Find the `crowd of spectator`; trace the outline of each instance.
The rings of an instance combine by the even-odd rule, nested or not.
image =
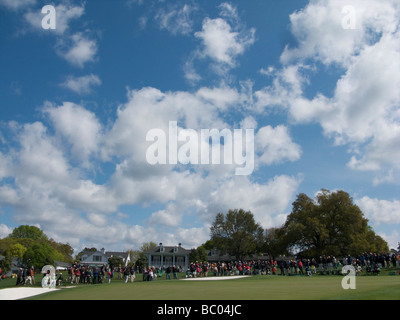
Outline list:
[[[119,265],[115,267],[113,266],[101,265],[103,266],[90,266],[86,264],[80,265],[75,262],[72,267],[68,269],[68,277],[67,282],[70,282],[72,284],[90,284],[111,283],[111,281],[115,276],[119,280],[123,280],[127,283],[129,281],[134,282],[136,276],[134,267],[124,266]]]
[[[35,284],[35,271],[33,267],[32,267],[28,269],[26,268],[19,268],[19,269],[16,274],[16,279],[17,279],[16,283],[17,287],[19,285]]]
[[[279,275],[283,276],[298,275],[304,275],[311,276],[314,274],[342,274],[342,267],[346,265],[352,265],[357,275],[361,274],[362,270],[365,270],[367,274],[372,273],[379,274],[383,268],[396,268],[400,269],[400,254],[391,253],[383,253],[379,254],[366,252],[359,255],[337,258],[333,256],[320,256],[316,258],[297,257],[295,258],[283,258],[275,260],[258,260],[242,261],[220,262],[214,263],[204,262],[200,262],[191,263],[186,273],[186,277],[207,277],[210,273],[215,276],[244,275]]]
[[[219,262],[191,262],[186,271],[180,266],[147,267],[136,270],[143,274],[143,281],[153,281],[164,276],[166,280],[178,279],[178,273],[185,273],[186,277],[230,276],[235,275],[276,275],[281,276],[302,275],[311,276],[315,274],[326,274],[328,275],[341,274],[343,266],[349,265],[353,266],[357,276],[361,274],[364,269],[367,274],[379,274],[383,268],[396,268],[400,270],[400,253],[364,253],[357,255],[337,258],[333,256],[320,256],[316,258],[301,257],[289,258],[284,258],[273,260],[257,260],[241,261]],[[113,278],[124,281],[126,283],[135,281],[136,272],[134,266],[110,266],[106,265],[98,266],[82,265],[75,262],[67,271],[69,276],[64,280],[62,272],[57,272],[56,277],[57,285],[69,284],[93,284],[110,283]],[[17,280],[16,285],[22,285],[35,284],[35,271],[33,267],[28,269],[20,268],[16,275]]]

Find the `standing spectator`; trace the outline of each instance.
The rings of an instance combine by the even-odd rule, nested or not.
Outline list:
[[[99,272],[97,268],[94,268],[93,273],[93,282],[94,284],[98,284],[99,282]]]
[[[76,279],[75,270],[76,270],[76,266],[72,266],[72,268],[70,270],[71,280],[71,284],[75,283]]]
[[[130,271],[128,267],[125,267],[123,271],[124,276],[125,280],[125,283],[128,283],[130,276]]]
[[[282,260],[279,265],[280,271],[281,269],[281,274],[280,275],[284,276],[284,268],[285,264],[283,260]]]
[[[63,276],[62,272],[60,272],[56,283],[58,285],[56,286],[61,286],[63,283]]]
[[[123,278],[123,269],[121,265],[119,265],[118,270],[118,280],[122,280]]]
[[[75,282],[77,285],[80,281],[81,276],[81,272],[79,268],[77,266],[74,272],[75,276]]]
[[[301,260],[301,258],[298,262],[299,273],[302,275],[304,274],[303,271],[303,264]]]
[[[178,271],[177,267],[174,265],[172,271],[173,271],[173,275],[174,279],[178,279],[177,275]]]
[[[22,283],[25,284],[25,280],[27,275],[27,271],[24,267],[23,269],[22,272]]]
[[[32,286],[32,278],[31,278],[29,270],[28,271],[26,275],[25,282],[24,280],[24,285],[27,285],[29,281],[30,286],[31,284]]]
[[[86,284],[90,284],[90,279],[91,281],[92,274],[89,268],[86,268],[85,277],[85,282]]]
[[[35,271],[33,265],[30,269],[30,273],[31,279],[33,286],[35,283]]]
[[[107,272],[107,279],[109,285],[111,283],[112,273],[111,269],[108,269]]]
[[[130,269],[130,281],[133,283],[135,279],[135,272],[134,265],[132,265]]]
[[[152,268],[149,268],[148,275],[148,281],[153,281],[154,274]]]
[[[166,270],[166,280],[171,280],[170,275],[170,274],[172,270],[171,271],[171,266],[168,266]]]
[[[19,269],[17,273],[17,280],[16,285],[19,285],[24,282],[22,282],[23,272],[22,268],[19,268]]]

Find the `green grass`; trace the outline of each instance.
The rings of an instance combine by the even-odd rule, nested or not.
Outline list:
[[[342,276],[325,276],[318,275],[310,277],[302,276],[292,276],[288,277],[276,276],[254,276],[247,278],[216,281],[190,281],[158,279],[152,282],[143,282],[140,275],[135,283],[125,283],[121,280],[112,279],[111,284],[79,285],[74,288],[65,288],[56,292],[52,292],[30,298],[32,300],[170,300],[294,300],[400,300],[400,276],[388,276],[388,272],[378,276],[356,276],[356,290],[344,290],[341,285]]]

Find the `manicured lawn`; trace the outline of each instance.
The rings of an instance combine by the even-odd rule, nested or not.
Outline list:
[[[356,290],[344,290],[341,285],[342,276],[292,276],[288,277],[276,276],[264,276],[260,275],[242,279],[211,281],[190,281],[157,279],[157,281],[149,282],[138,281],[133,283],[125,283],[120,280],[113,280],[111,284],[79,285],[74,288],[68,288],[30,298],[37,300],[172,300],[303,300],[400,300],[400,276],[381,275],[377,276],[360,276],[356,278]]]

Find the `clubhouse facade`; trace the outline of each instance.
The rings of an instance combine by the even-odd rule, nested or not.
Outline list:
[[[185,270],[187,269],[190,263],[189,258],[191,251],[182,247],[180,243],[178,246],[164,246],[161,242],[158,246],[145,252],[146,256],[148,260],[148,265],[158,268],[166,267],[171,266],[175,266]]]

